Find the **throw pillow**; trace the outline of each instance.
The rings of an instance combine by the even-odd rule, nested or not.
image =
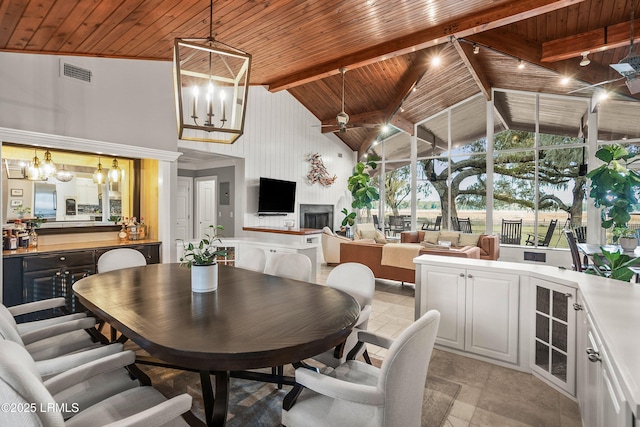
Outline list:
[[[377,233],[375,229],[371,230],[367,229],[360,229],[360,234],[362,239],[375,239],[378,237]]]
[[[362,224],[356,224],[355,229],[355,238],[357,239],[361,239],[366,238],[363,236],[363,232],[369,231],[373,231],[375,234],[375,228],[373,224],[371,223],[364,223]],[[373,237],[369,237],[369,238],[373,238],[376,236],[371,236]]]
[[[439,231],[425,231],[424,238],[424,242],[437,245],[438,241],[438,237],[440,233]]]
[[[461,233],[459,237],[459,246],[477,246],[480,236],[480,234],[473,234]]]
[[[332,230],[327,226],[324,226],[322,230],[324,234],[331,235],[333,236],[334,234]]]
[[[425,248],[432,249],[432,248],[439,249],[448,250],[451,248],[446,246],[441,246],[437,244],[434,244],[423,241],[423,242],[419,243]]]
[[[438,241],[450,241],[452,246],[459,246],[459,242],[458,244],[460,234],[459,232],[439,231]]]
[[[386,239],[386,238],[377,237],[374,239],[376,243],[378,243],[385,244],[389,242]]]

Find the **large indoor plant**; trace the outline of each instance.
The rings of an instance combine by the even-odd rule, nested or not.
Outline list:
[[[352,174],[349,178],[347,188],[351,192],[353,200],[351,207],[356,209],[358,222],[362,222],[363,216],[361,211],[366,210],[367,213],[372,208],[373,202],[379,200],[380,197],[376,186],[371,185],[371,177],[368,172],[368,168],[375,169],[377,166],[376,159],[371,158],[364,162],[358,162],[355,166]]]
[[[635,171],[629,168],[630,164],[637,160],[635,154],[631,153],[623,146],[616,144],[602,146],[594,155],[605,163],[588,173],[587,177],[591,179],[589,196],[593,199],[596,207],[601,209],[602,227],[606,229],[612,229],[617,231],[612,235],[615,243],[623,235],[622,230],[628,228],[627,224],[630,219],[630,214],[638,203],[636,191],[640,183],[640,175]]]
[[[223,226],[219,225],[218,226],[210,225],[210,232],[205,234],[205,237],[197,244],[189,243],[185,245],[183,241],[184,250],[180,260],[181,266],[187,266],[191,271],[191,281],[192,291],[197,292],[206,292],[215,291],[218,286],[218,267],[217,263],[218,257],[226,255],[226,251],[219,249],[217,244],[222,242],[218,233],[224,230]]]

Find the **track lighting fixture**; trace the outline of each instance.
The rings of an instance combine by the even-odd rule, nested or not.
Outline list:
[[[473,54],[478,54],[480,51],[480,47],[476,44],[474,42],[473,47]]]
[[[581,52],[582,58],[579,64],[581,66],[585,66],[589,65],[591,61],[590,60],[588,57],[589,53],[590,53],[589,51]]]
[[[520,69],[524,69],[525,67],[525,62],[521,59],[518,64],[518,68]]]

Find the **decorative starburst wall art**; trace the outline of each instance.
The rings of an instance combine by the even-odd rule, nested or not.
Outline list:
[[[310,184],[313,184],[317,182],[324,186],[331,186],[336,180],[338,176],[334,175],[331,177],[323,163],[321,155],[317,153],[312,154],[308,154],[306,159],[310,164],[310,170],[308,174],[307,173],[307,178]]]

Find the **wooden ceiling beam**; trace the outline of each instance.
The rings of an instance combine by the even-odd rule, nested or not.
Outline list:
[[[630,45],[630,21],[618,24],[612,25],[575,35],[542,43],[541,62],[554,62],[581,56],[583,52],[599,52],[628,45]],[[640,28],[640,18],[634,21],[635,28]],[[634,35],[634,41],[640,40],[640,34]]]
[[[459,39],[454,39],[452,42],[455,48],[471,75],[473,79],[487,100],[491,100],[491,86],[485,75],[479,71],[481,67],[473,51],[473,46],[466,43],[460,43]]]
[[[544,63],[540,61],[541,53],[541,44],[527,39],[504,29],[498,29],[490,31],[464,38],[467,40],[503,53],[508,55],[556,72],[562,75],[594,84],[611,78],[610,76],[611,68],[593,63],[586,67],[581,67],[571,61],[567,61],[552,63]]]
[[[448,40],[450,36],[461,38],[530,18],[579,3],[585,0],[520,0],[497,6],[433,26],[424,30],[383,43],[286,76],[267,83],[270,92],[276,92],[288,89],[338,74],[341,67],[351,69],[361,67],[394,57],[410,53],[443,43]]]

